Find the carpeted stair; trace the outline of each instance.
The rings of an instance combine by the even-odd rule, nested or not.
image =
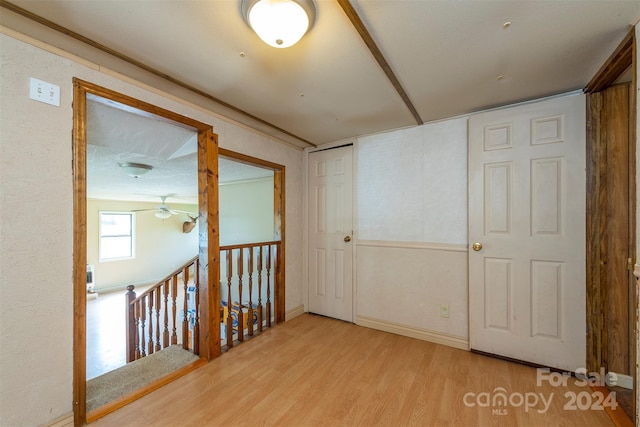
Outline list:
[[[141,388],[166,375],[180,368],[198,360],[198,356],[184,349],[179,345],[173,345],[160,351],[125,365],[117,369],[87,381],[87,411],[93,410]]]

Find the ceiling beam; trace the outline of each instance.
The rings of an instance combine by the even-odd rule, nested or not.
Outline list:
[[[348,0],[336,0],[351,22],[354,27],[361,37],[371,53],[378,63],[414,118],[418,125],[422,125],[424,122],[417,111],[412,102],[380,50],[354,8]]]
[[[312,147],[317,147],[317,145],[305,139],[251,114],[243,110],[217,98],[193,86],[143,63],[133,58],[84,36],[69,29],[31,12],[5,0],[0,0],[0,6],[15,13],[79,41],[148,72],[220,105],[241,114],[250,119],[296,139]]]

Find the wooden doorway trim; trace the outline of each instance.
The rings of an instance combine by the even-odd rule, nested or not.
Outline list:
[[[274,192],[273,196],[274,204],[274,240],[279,240],[281,244],[280,254],[278,255],[279,265],[277,266],[278,284],[274,290],[275,310],[275,323],[284,322],[286,317],[285,306],[285,291],[286,287],[285,280],[285,241],[286,243],[285,234],[286,225],[285,216],[285,166],[222,148],[218,148],[218,152],[219,156],[238,162],[271,170],[274,172]]]
[[[632,28],[596,74],[587,85],[583,91],[588,94],[601,91],[613,85],[618,78],[631,66],[634,66],[635,38],[635,29]],[[633,80],[635,81],[636,76],[634,73]]]
[[[606,147],[601,139],[602,97],[600,92],[614,85],[620,76],[631,67],[631,89],[629,93],[629,202],[629,229],[630,238],[628,255],[634,263],[637,255],[635,251],[636,197],[635,151],[636,147],[636,109],[637,67],[635,30],[633,27],[584,90],[587,96],[587,244],[586,250],[587,270],[586,274],[587,328],[587,369],[591,372],[599,372],[600,366],[607,366],[606,346],[607,341],[605,316],[608,296],[607,290],[602,286],[605,272],[601,267],[601,250],[604,243],[602,225],[607,211],[602,212],[603,195],[600,188],[606,179],[606,171],[602,167],[602,158]],[[629,290],[629,299],[631,318],[630,331],[630,355],[634,387],[633,392],[634,412],[638,411],[635,407],[638,372],[636,368],[636,353],[637,343],[636,334],[638,297],[637,289],[630,275],[631,286]]]
[[[79,426],[87,423],[86,400],[86,262],[87,258],[86,175],[87,100],[91,97],[101,98],[114,107],[145,115],[196,131],[198,136],[199,245],[199,263],[206,268],[199,268],[201,287],[199,297],[201,318],[199,339],[201,360],[210,360],[220,354],[219,310],[210,310],[210,307],[218,307],[220,303],[219,278],[218,191],[218,142],[212,126],[83,80],[74,78],[73,121],[73,187],[74,191],[73,282],[74,308],[73,397],[74,425]],[[153,390],[149,387],[130,399],[122,402],[121,406]],[[120,406],[110,406],[111,411]]]

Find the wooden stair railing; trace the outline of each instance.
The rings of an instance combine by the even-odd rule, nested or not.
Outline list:
[[[199,355],[199,291],[198,256],[195,256],[178,269],[173,272],[138,296],[133,285],[127,286],[126,301],[126,355],[127,363],[149,355],[171,345],[181,344],[184,349],[192,350],[194,354]],[[182,313],[178,316],[177,305],[182,305]],[[181,335],[181,343],[177,342],[179,334]],[[178,286],[181,280],[182,286]]]
[[[256,332],[262,332],[264,327],[271,327],[275,320],[271,315],[276,312],[273,307],[274,300],[273,296],[279,276],[278,271],[280,267],[279,256],[281,245],[280,241],[258,243],[222,246],[220,250],[220,256],[221,264],[226,266],[225,276],[220,278],[226,281],[226,287],[221,283],[221,291],[226,288],[226,296],[221,294],[222,310],[222,318],[225,328],[225,343],[228,349],[234,346],[234,341],[243,342],[246,336],[251,337]]]
[[[128,363],[159,351],[171,345],[179,345],[199,356],[200,313],[199,300],[199,270],[198,255],[138,296],[133,285],[127,286],[126,301],[126,358]],[[281,241],[255,243],[224,246],[220,247],[220,259],[226,267],[226,295],[221,295],[220,319],[225,331],[223,338],[228,349],[234,346],[234,341],[241,342],[275,323],[274,293],[279,279]],[[221,281],[221,293],[225,287]]]

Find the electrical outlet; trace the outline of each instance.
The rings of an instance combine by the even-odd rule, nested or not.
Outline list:
[[[56,106],[60,106],[60,87],[56,85],[31,77],[30,78],[29,95],[31,99],[52,105]]]
[[[440,317],[445,318],[449,318],[450,316],[449,305],[443,304],[444,305],[440,305]]]

